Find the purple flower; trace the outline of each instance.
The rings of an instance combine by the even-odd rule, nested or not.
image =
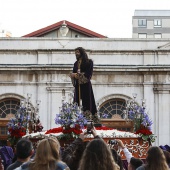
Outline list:
[[[75,125],[79,125],[81,129],[82,128],[83,128],[86,123],[87,125],[87,121],[83,114],[81,110],[78,106],[77,104],[73,104],[63,103],[62,106],[60,113],[61,114],[56,114],[55,122],[56,124],[60,124],[62,126],[66,126],[75,127]]]
[[[145,108],[140,106],[133,106],[135,107],[131,107],[128,112],[128,118],[134,121],[134,124],[136,128],[140,128],[140,125],[142,125],[146,128],[150,130],[151,130],[151,125],[153,124],[152,120],[151,120],[146,112]],[[134,129],[137,130],[139,129]]]

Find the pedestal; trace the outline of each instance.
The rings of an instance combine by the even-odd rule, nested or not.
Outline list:
[[[131,153],[132,151],[132,155],[137,158],[144,159],[146,158],[147,150],[149,149],[150,145],[151,144],[147,141],[142,140],[142,138],[103,138],[103,140],[107,143],[109,143],[109,140],[118,139],[122,140],[122,141],[127,148],[128,148]],[[59,140],[61,147],[65,147],[66,146],[72,142],[74,141],[72,140],[66,140],[60,139],[62,140]],[[118,146],[114,145],[113,148],[117,150],[123,160],[127,159],[126,158],[123,152]],[[45,139],[43,138],[29,138],[33,143],[33,144],[35,148],[37,146],[37,142],[40,140]],[[93,140],[93,138],[86,138],[85,141],[89,141]]]

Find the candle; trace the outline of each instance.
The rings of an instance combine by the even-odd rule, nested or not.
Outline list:
[[[82,99],[80,99],[80,106],[82,106]]]
[[[80,73],[80,69],[79,70],[78,68],[77,73]]]

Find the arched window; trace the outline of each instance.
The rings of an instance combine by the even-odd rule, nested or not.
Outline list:
[[[10,118],[14,116],[18,109],[19,109],[20,101],[19,99],[11,98],[6,98],[2,100],[0,100],[0,130],[1,142],[6,145],[7,137],[7,133],[8,129],[7,128],[7,124]]]
[[[104,113],[108,114],[108,115],[107,119],[101,119],[102,124],[106,125],[105,126],[120,130],[131,132],[133,132],[134,127],[133,122],[134,121],[126,121],[125,117],[124,116],[124,110],[126,110],[126,103],[125,99],[115,98],[105,101],[101,106],[100,104],[99,111],[100,113]]]
[[[126,104],[124,99],[113,98],[115,99],[111,99],[105,102],[100,106],[99,111],[100,113],[104,113],[108,114],[108,117],[107,118],[121,118],[123,119],[124,117],[123,110],[127,109],[125,108],[125,104]]]
[[[19,108],[20,102],[20,100],[12,98],[8,99],[10,98],[6,99],[4,99],[0,101],[0,118],[5,118],[9,116],[7,115],[15,114]]]

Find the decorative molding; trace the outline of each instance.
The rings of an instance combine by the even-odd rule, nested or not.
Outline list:
[[[170,83],[163,83],[159,82],[161,83],[154,84],[153,91],[155,94],[170,94]]]
[[[68,93],[72,91],[73,91],[74,87],[73,86],[69,86],[65,87],[67,86],[60,87],[54,86],[56,87],[52,86],[54,87],[46,87],[46,89],[48,92],[55,93],[62,93],[63,88],[67,94]]]
[[[1,94],[0,96],[0,100],[2,100],[6,98],[14,98],[19,100],[24,99],[26,98],[18,94],[12,93],[4,93],[6,94]]]
[[[156,87],[154,87],[153,90],[155,94],[170,94],[170,88]]]
[[[147,152],[150,146],[150,145],[149,141],[145,141],[140,138],[123,137],[114,137],[110,138],[102,138],[108,145],[109,141],[109,140],[120,139],[122,141],[126,148],[128,148],[132,153],[133,157],[142,159],[146,159]],[[29,141],[30,139],[34,146],[37,146],[39,140],[41,140],[45,138],[45,135],[41,134],[37,134],[37,136],[29,136],[28,135]],[[66,144],[69,144],[73,141],[71,140],[59,140],[60,144],[63,148]],[[118,148],[118,152],[123,160],[127,159],[126,158],[124,152],[123,153],[122,149]],[[93,138],[86,138],[85,141],[89,141],[93,140]],[[52,135],[51,133],[50,135]]]
[[[133,98],[130,97],[122,94],[110,94],[112,95],[108,95],[100,99],[96,102],[97,104],[98,102],[99,106],[103,103],[111,99],[119,98],[120,99],[124,99],[125,101]]]

